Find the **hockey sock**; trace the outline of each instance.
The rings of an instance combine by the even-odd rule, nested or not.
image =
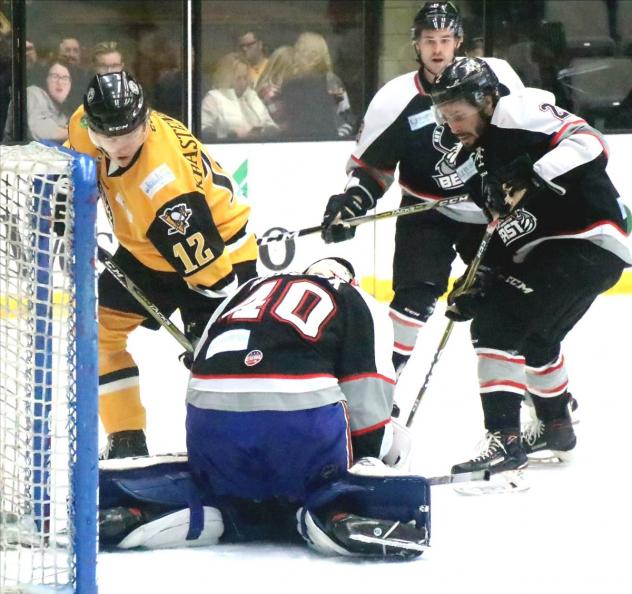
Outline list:
[[[484,415],[485,428],[490,432],[501,431],[505,432],[512,431],[520,432],[520,411],[522,396],[509,392],[494,392],[492,393],[481,394],[481,398]]]
[[[568,410],[569,396],[568,391],[560,395],[549,397],[543,397],[532,394],[531,395],[537,416],[542,422],[546,423],[557,419],[568,418],[569,414]]]

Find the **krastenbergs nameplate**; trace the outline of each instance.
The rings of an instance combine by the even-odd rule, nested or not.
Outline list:
[[[435,120],[431,110],[425,110],[425,111],[414,114],[408,117],[409,126],[412,131],[417,130],[430,124],[436,124]]]

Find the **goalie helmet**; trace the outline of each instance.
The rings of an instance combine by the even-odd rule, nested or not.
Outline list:
[[[148,110],[143,91],[139,83],[126,71],[95,75],[92,80],[84,97],[83,103],[88,127],[98,133],[108,136],[119,136],[131,132],[146,120]]]
[[[426,2],[416,15],[414,19],[411,35],[413,40],[417,40],[424,29],[436,29],[434,30],[446,29],[450,30],[459,38],[463,37],[463,31],[462,20],[458,8],[451,2]]]
[[[316,261],[305,269],[304,274],[316,275],[328,278],[336,278],[348,283],[355,284],[355,271],[351,263],[343,258],[335,257],[328,257]]]
[[[434,106],[451,101],[464,100],[475,106],[480,107],[486,95],[499,96],[499,82],[496,75],[485,61],[479,58],[461,58],[451,63],[436,77],[430,91]]]

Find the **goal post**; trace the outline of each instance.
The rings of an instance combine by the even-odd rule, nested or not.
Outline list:
[[[98,378],[95,251],[96,247],[96,168],[92,158],[57,147],[34,143],[0,147],[0,594],[96,594],[98,456]]]

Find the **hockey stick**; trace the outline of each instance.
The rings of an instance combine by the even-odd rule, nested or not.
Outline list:
[[[191,343],[177,326],[166,316],[157,307],[127,275],[114,261],[112,255],[103,248],[98,246],[97,251],[99,260],[112,275],[143,307],[155,320],[169,332],[188,353],[193,353],[194,349]]]
[[[489,470],[480,470],[466,473],[452,474],[427,478],[428,483],[432,486],[465,482],[482,481],[489,481],[491,474]]]
[[[353,227],[366,223],[394,217],[399,217],[435,209],[436,208],[450,206],[469,201],[469,196],[464,194],[432,202],[428,202],[407,206],[397,208],[379,213],[346,219],[338,223]],[[294,231],[279,231],[274,235],[266,237],[258,238],[257,242],[261,247],[277,241],[286,241],[307,235],[322,232],[327,227],[323,225],[319,225]]]
[[[412,406],[406,423],[406,427],[410,427],[413,421],[418,407],[426,391],[435,366],[439,360],[444,350],[453,329],[454,321],[450,319],[447,324],[423,383]],[[492,238],[494,232],[499,224],[500,218],[496,216],[487,226],[484,234],[475,256],[468,268],[467,273],[461,288],[461,292],[469,289],[473,283],[479,266]]]

